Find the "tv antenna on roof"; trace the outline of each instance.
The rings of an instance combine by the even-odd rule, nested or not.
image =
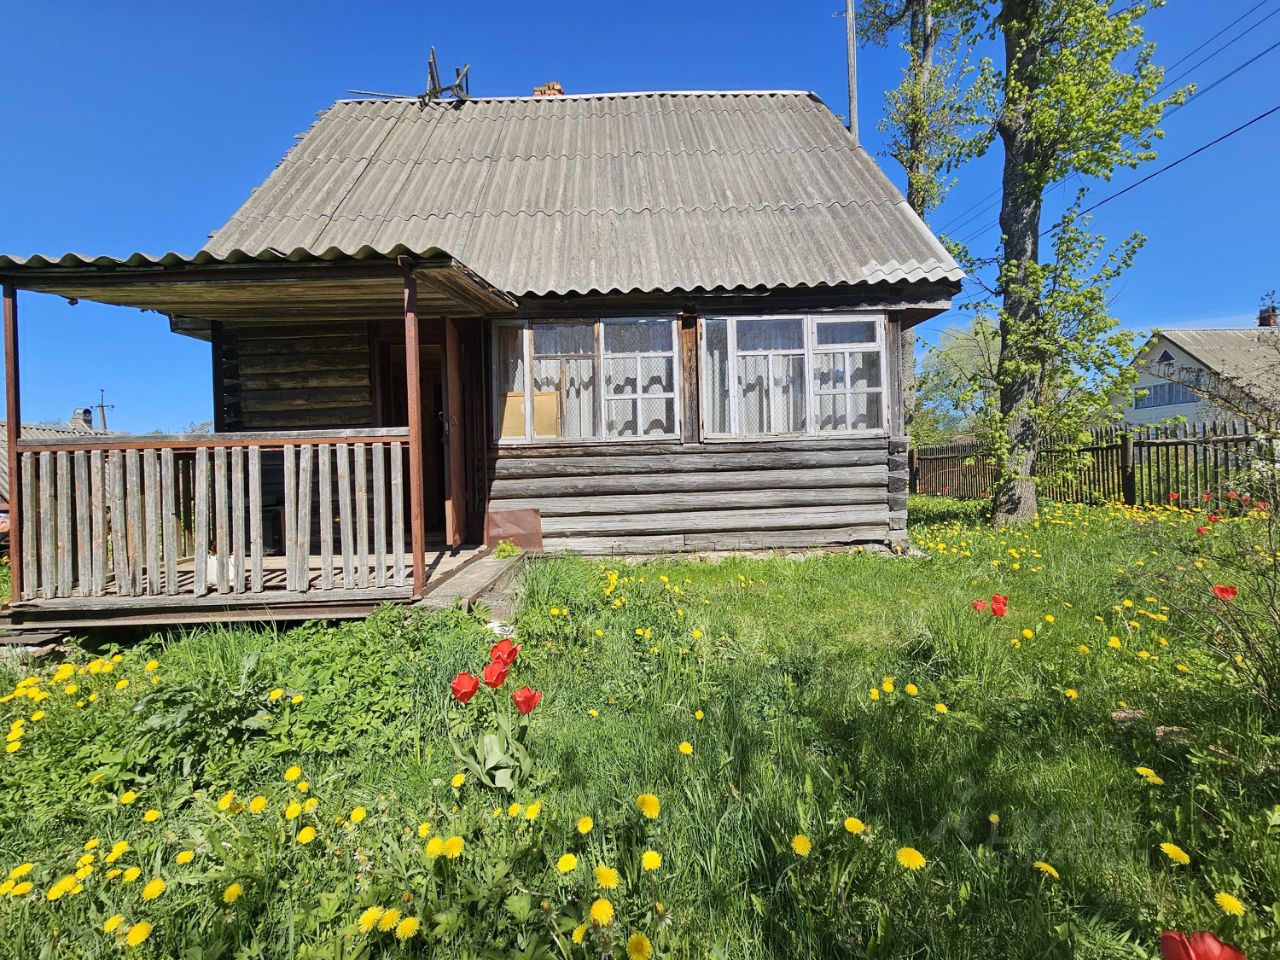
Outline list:
[[[469,98],[469,64],[465,64],[460,68],[454,68],[455,77],[451,84],[442,84],[434,45],[430,50],[428,62],[427,86],[424,92],[415,95],[397,94],[360,90],[348,90],[351,94],[401,99],[406,99],[412,96],[418,100],[420,107],[424,108],[431,102],[442,99],[451,99],[455,101],[461,101]]]

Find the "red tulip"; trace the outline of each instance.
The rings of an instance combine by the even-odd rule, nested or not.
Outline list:
[[[532,711],[538,704],[542,697],[541,691],[535,691],[526,685],[513,693],[513,701],[516,707],[522,715],[526,715]]]
[[[1193,933],[1189,939],[1186,934],[1179,931],[1165,931],[1159,940],[1164,960],[1247,960],[1246,955],[1235,946],[1224,943],[1211,933],[1203,931]]]
[[[1176,492],[1168,492],[1168,499],[1171,501],[1175,501],[1179,499],[1179,494]]]
[[[1227,498],[1234,501],[1234,500],[1238,499],[1238,493],[1234,491],[1229,491],[1227,494]]]
[[[501,687],[507,677],[509,670],[507,665],[495,661],[486,665],[482,672],[482,678],[485,684],[494,689]]]
[[[1257,508],[1263,511],[1269,510],[1269,505],[1267,501],[1258,500],[1256,504]]]
[[[1207,491],[1203,492],[1201,496],[1202,502],[1209,502],[1212,498],[1212,493]]]
[[[1208,533],[1208,527],[1201,526],[1196,528],[1196,533],[1203,535]]]
[[[1208,523],[1214,524],[1220,522],[1219,517],[1215,514],[1210,514],[1207,519]]]
[[[993,616],[1002,618],[1006,615],[1008,602],[1008,597],[1000,594],[994,594],[991,601],[991,607]]]
[[[479,687],[479,680],[468,672],[460,672],[451,683],[451,690],[456,699],[465,704],[475,695]]]
[[[985,612],[987,608],[987,601],[982,599],[976,599],[972,601],[972,606],[974,610],[980,613]]]
[[[504,638],[491,647],[490,653],[491,661],[508,667],[514,663],[522,647],[512,643],[510,639]]]
[[[1215,584],[1212,589],[1213,595],[1218,599],[1225,602],[1229,602],[1235,599],[1238,593],[1238,589],[1234,586]]]

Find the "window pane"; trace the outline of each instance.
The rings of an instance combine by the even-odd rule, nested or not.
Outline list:
[[[605,404],[606,434],[613,437],[637,436],[636,401],[631,399],[621,400],[608,399]]]
[[[867,320],[865,321],[819,321],[816,325],[816,341],[818,345],[828,345],[874,343],[876,338],[875,321]]]
[[[847,386],[846,375],[846,361],[847,355],[842,351],[838,353],[818,353],[814,355],[814,379],[815,387],[819,390],[843,389]]]
[[[739,351],[804,349],[804,320],[798,319],[741,319],[737,321],[736,331],[737,337],[737,347]]]
[[[606,396],[632,394],[637,393],[636,360],[629,358],[615,359],[605,358],[604,363]]]
[[[745,434],[765,433],[768,429],[767,413],[768,409],[769,356],[740,356],[738,360],[739,418],[740,431]]]
[[[879,391],[848,395],[849,413],[849,429],[882,429],[881,402],[881,395]]]
[[[881,356],[877,353],[851,353],[850,381],[849,386],[853,388],[878,388],[882,386],[881,379]]]
[[[652,353],[671,352],[673,348],[673,324],[669,318],[636,318],[623,321],[607,321],[603,323],[604,337],[604,352],[609,353]]]
[[[673,367],[673,359],[669,356],[663,357],[639,357],[640,382],[641,392],[646,393],[670,393],[674,390]]]
[[[594,357],[589,356],[584,358],[548,359],[535,359],[533,365],[534,385],[533,408],[535,437],[577,439],[597,437],[596,420]]]
[[[707,408],[704,413],[707,430],[713,434],[727,434],[731,432],[730,419],[730,366],[728,356],[728,322],[722,319],[712,319],[704,322],[703,330],[706,355],[705,376],[705,401]]]
[[[771,416],[770,432],[798,432],[804,430],[805,418],[804,356],[782,356],[774,355],[772,359]]]
[[[669,435],[674,433],[674,401],[669,398],[658,398],[644,397],[639,402],[641,431],[643,435]]]
[[[523,350],[524,328],[519,326],[497,326],[496,330],[497,392],[499,437],[506,439],[518,439],[525,437],[525,374]]]
[[[534,323],[533,328],[533,354],[544,356],[569,355],[591,355],[595,354],[594,331],[594,323]]]
[[[845,394],[821,394],[814,396],[817,420],[816,426],[819,431],[843,431],[849,429],[847,413],[847,398]]]

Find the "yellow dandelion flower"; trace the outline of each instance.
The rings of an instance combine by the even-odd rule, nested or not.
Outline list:
[[[112,845],[111,849],[104,858],[104,862],[109,863],[113,863],[120,859],[130,848],[128,841],[119,841]]]
[[[949,709],[946,704],[940,702],[936,703],[934,708],[937,713],[941,714],[945,714],[949,712]]]
[[[1079,695],[1078,691],[1073,688],[1068,688],[1063,691],[1065,697],[1069,699],[1078,699]]]
[[[274,701],[280,699],[284,694],[284,690],[280,688],[275,688],[269,692],[268,697],[269,700]]]
[[[525,819],[531,821],[536,820],[540,815],[542,808],[542,801],[536,801],[527,806],[525,810]]]
[[[603,865],[598,865],[594,870],[594,876],[597,883],[601,888],[608,889],[617,889],[619,882],[619,875],[616,869]]]
[[[659,852],[652,850],[646,850],[642,855],[641,862],[643,870],[650,872],[656,871],[661,868],[663,860],[662,856]]]
[[[869,694],[871,701],[878,701],[880,698],[880,692],[879,688],[874,687],[870,689]]]
[[[1109,637],[1107,644],[1109,648],[1118,650],[1121,649],[1122,645],[1120,638],[1114,635]]]
[[[349,819],[352,823],[359,824],[367,817],[367,810],[362,806],[357,806],[351,811]]]
[[[160,819],[161,815],[161,811],[153,808],[146,811],[143,816],[143,820],[148,823],[152,823]]]
[[[140,945],[147,940],[152,932],[153,928],[152,924],[148,921],[143,920],[131,926],[126,936],[125,940],[127,947],[135,947]]]
[[[466,774],[463,772],[458,772],[451,779],[451,786],[455,789],[461,788],[464,784],[466,780]]]
[[[415,917],[405,917],[395,926],[394,933],[396,939],[402,942],[409,940],[416,935],[419,931],[421,924],[420,920]]]
[[[649,793],[639,795],[636,799],[636,806],[646,819],[656,819],[660,813],[660,803],[659,799],[656,795]]]
[[[612,923],[614,918],[614,908],[610,901],[604,898],[598,898],[593,902],[589,912],[589,916],[592,923],[601,926],[606,926]]]
[[[637,931],[631,934],[626,943],[626,954],[629,960],[650,960],[652,953],[652,946],[648,937],[641,932]]]
[[[286,820],[291,820],[297,818],[302,812],[302,806],[297,800],[291,800],[286,807],[285,816]]]
[[[365,934],[372,932],[377,925],[384,912],[384,908],[377,906],[370,906],[363,911],[360,915],[357,922],[357,927],[360,933]]]
[[[268,804],[267,798],[262,795],[257,795],[249,801],[248,808],[252,814],[261,814],[266,808]]]
[[[566,853],[559,858],[556,865],[558,870],[562,875],[574,871],[578,864],[578,858],[573,853]]]
[[[886,693],[891,693],[895,690],[894,683],[894,678],[887,676],[882,680],[881,689]]]
[[[34,867],[33,863],[28,861],[21,864],[9,871],[6,879],[18,880],[28,875]]]
[[[113,933],[123,923],[124,919],[123,915],[119,914],[114,914],[104,922],[102,929],[107,933]]]
[[[131,883],[139,879],[141,872],[141,867],[133,866],[124,870],[124,871],[120,878],[126,883]]]
[[[1045,622],[1050,623],[1050,624],[1054,623],[1056,619],[1054,615],[1050,614],[1046,614],[1044,617]]]
[[[1090,653],[1090,648],[1084,644],[1079,644],[1076,648],[1079,653],[1083,655],[1086,655]]]
[[[858,818],[850,816],[844,820],[844,827],[849,834],[859,835],[866,831],[866,824]]]
[[[188,850],[184,850],[177,853],[175,860],[180,865],[186,865],[191,863],[195,856],[194,851]]]
[[[692,755],[694,751],[693,745],[688,741],[682,741],[678,747],[680,753],[686,756]]]
[[[309,790],[309,783],[306,781],[298,781],[296,785],[296,789],[301,793],[307,793]]]
[[[443,853],[444,841],[441,837],[436,836],[431,838],[426,845],[425,850],[426,856],[430,859],[434,859],[438,857]]]
[[[1047,875],[1055,879],[1059,879],[1059,873],[1053,866],[1043,861],[1036,861],[1034,864],[1035,867]]]
[[[431,829],[430,824],[423,822],[418,825],[417,834],[420,839],[424,839],[428,837]]]
[[[1165,842],[1160,844],[1160,848],[1167,857],[1176,864],[1181,865],[1186,865],[1190,863],[1190,856],[1180,847],[1170,842]]]
[[[910,696],[916,696],[919,692],[919,688],[913,683],[908,682],[904,688],[905,692]]]
[[[992,812],[987,817],[988,821],[993,824],[998,824],[1000,821],[1000,817],[998,813]]]
[[[136,801],[138,795],[136,791],[128,790],[120,795],[119,802],[124,805],[130,805]]]
[[[791,840],[791,846],[796,855],[806,857],[811,853],[812,845],[810,838],[803,834],[797,834]]]
[[[292,782],[298,780],[302,774],[301,768],[295,764],[287,768],[282,777],[288,782]]]
[[[219,799],[216,805],[218,810],[224,812],[230,809],[235,800],[235,790],[227,790]]]
[[[1024,628],[1021,632],[1022,638],[1028,640],[1033,639],[1035,635],[1034,631],[1028,628]]]
[[[377,923],[378,930],[382,932],[388,932],[394,929],[398,924],[401,918],[400,910],[394,908],[389,908],[381,914]]]
[[[24,880],[16,884],[10,892],[10,896],[14,898],[25,896],[35,888],[31,881]]]
[[[230,905],[235,903],[243,893],[243,886],[238,882],[233,882],[225,888],[222,898],[225,904]]]
[[[1243,902],[1238,898],[1226,892],[1219,892],[1214,895],[1214,901],[1223,912],[1228,915],[1234,917],[1242,917],[1246,911],[1246,908]]]
[[[302,828],[298,833],[296,839],[299,844],[306,845],[312,843],[316,838],[316,829],[309,825]]]
[[[149,673],[156,671],[160,666],[158,660],[154,659],[149,659],[144,666],[145,671]]]
[[[443,854],[448,860],[457,859],[463,852],[465,844],[462,837],[455,835],[444,841]]]
[[[578,819],[576,826],[579,833],[583,835],[589,834],[592,830],[594,826],[594,822],[591,816],[583,816]]]
[[[896,859],[899,865],[905,869],[912,871],[917,871],[923,868],[926,864],[926,859],[917,849],[910,847],[903,847],[898,850],[896,854]]]
[[[162,878],[156,877],[149,881],[143,888],[141,895],[143,900],[148,901],[156,899],[163,894],[166,888],[166,883]]]
[[[575,945],[582,943],[589,926],[582,924],[572,930],[572,940]]]

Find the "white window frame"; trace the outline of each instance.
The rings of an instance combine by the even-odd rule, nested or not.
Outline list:
[[[491,442],[498,446],[593,445],[597,444],[678,441],[681,437],[682,389],[678,317],[645,313],[644,315],[588,318],[577,317],[534,319],[494,320],[491,326],[489,374],[491,381]],[[596,386],[595,414],[600,436],[577,438],[536,437],[533,432],[533,327],[541,323],[592,325],[594,346],[593,365]],[[606,394],[604,378],[604,327],[637,320],[668,320],[672,341],[671,352],[622,353],[612,356],[623,359],[635,359],[637,366],[637,387],[639,360],[644,357],[670,357],[672,362],[672,391],[662,393]],[[525,431],[523,437],[502,437],[498,414],[501,391],[498,367],[498,340],[501,328],[520,327],[523,352],[524,380],[523,384]],[[673,409],[673,429],[671,433],[630,436],[610,436],[606,434],[605,403],[608,399],[637,401],[642,398],[671,400]]]
[[[713,441],[780,438],[787,439],[887,435],[889,430],[890,367],[887,352],[887,314],[877,311],[809,314],[707,315],[699,318],[699,368],[701,384],[700,408],[704,438]],[[741,386],[736,381],[738,374],[737,357],[745,355],[752,356],[769,355],[772,375],[772,356],[794,356],[799,354],[804,356],[805,431],[742,433],[739,409]],[[876,352],[880,358],[881,387],[877,388],[860,388],[816,391],[814,385],[814,358],[816,354],[836,352]],[[712,402],[709,392],[711,382],[705,325],[708,321],[727,321],[727,341],[731,375],[735,383],[729,394],[730,432],[714,432],[710,427],[709,414]],[[874,393],[880,392],[880,427],[837,430],[820,430],[816,428],[815,396],[819,394],[842,395]],[[748,350],[741,353],[737,350],[737,320],[803,320],[804,349]],[[819,323],[843,321],[872,321],[876,339],[865,344],[818,345],[816,334]]]

